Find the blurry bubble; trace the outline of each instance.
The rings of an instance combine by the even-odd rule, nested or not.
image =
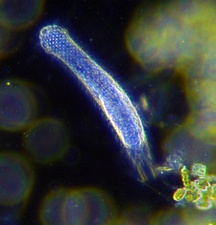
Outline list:
[[[207,108],[206,110],[200,111],[200,112],[195,114],[193,118],[189,121],[188,121],[190,126],[188,129],[193,136],[201,140],[206,143],[216,145],[216,111],[209,111]]]
[[[114,214],[113,204],[111,198],[104,192],[98,189],[88,188],[80,188],[78,189],[61,189],[51,193],[46,196],[42,204],[40,215],[41,222],[45,225],[62,225],[60,224],[69,225],[101,225],[106,223]]]
[[[201,79],[197,80],[192,80],[191,85],[191,90],[188,95],[188,99],[191,106],[191,111],[193,112],[197,112],[197,109],[199,109],[199,111],[209,109],[209,111],[216,111],[216,89],[215,91],[216,80],[210,79]]]
[[[142,225],[149,224],[149,218],[152,213],[150,207],[146,206],[142,206],[132,205],[123,208],[120,213],[114,220],[107,224],[112,225]]]
[[[34,118],[36,110],[36,102],[35,97],[25,83],[17,80],[12,80],[8,81],[4,80],[0,82],[0,128],[4,130],[14,131],[18,131],[23,128]]]
[[[87,220],[89,225],[99,225],[104,224],[108,221],[114,216],[115,212],[115,211],[111,197],[106,193],[100,190],[96,189],[87,189],[87,188],[82,191],[82,193],[83,195],[86,200],[87,205],[88,215]]]
[[[57,191],[49,193],[45,198],[43,202],[40,214],[40,218],[43,224],[46,225],[61,225],[63,224],[62,211],[62,206],[66,197],[67,192],[64,190],[62,189]]]
[[[139,6],[135,12],[126,32],[126,43],[129,51],[140,64],[149,70],[159,70],[170,67],[175,67],[194,74],[204,71],[203,76],[215,77],[215,73],[211,73],[215,71],[215,63],[210,62],[212,58],[216,60],[215,49],[216,46],[215,41],[216,39],[214,34],[216,30],[215,26],[216,10],[214,1],[208,0],[204,2],[200,0],[187,2],[183,0],[178,0],[159,4],[151,6],[151,11],[147,5]],[[211,66],[207,68],[204,66],[207,61]]]
[[[0,205],[5,206],[9,206],[18,204],[25,200],[29,195],[32,189],[34,181],[34,172],[32,168],[26,160],[20,155],[16,153],[12,152],[1,152],[0,155]]]
[[[208,225],[211,221],[215,221],[216,217],[215,211],[213,210],[201,211],[194,208],[189,205],[182,207],[171,207],[164,209],[165,208],[160,209],[156,212],[151,214],[150,219],[150,223],[149,221],[148,225],[169,225],[173,224],[178,225]]]
[[[216,144],[216,91],[215,87],[216,83],[216,80],[208,79],[203,79],[198,82],[197,82],[193,92],[191,91],[190,99],[191,103],[191,113],[190,117],[188,117],[187,121],[187,125],[190,132],[193,136],[205,142],[205,143]]]
[[[74,192],[72,193],[71,193],[66,197],[63,206],[62,204],[62,209],[63,215],[62,213],[63,224],[70,225],[79,225],[88,224],[88,214],[89,216],[88,207],[88,203],[85,197],[82,193],[78,192]]]
[[[32,25],[40,16],[44,8],[44,5],[45,1],[43,0],[33,0],[29,1],[21,0],[5,0],[7,1],[2,0],[0,4],[1,4],[0,11],[0,22],[1,26],[12,29],[18,29]]]
[[[129,51],[140,64],[146,68],[151,70],[160,69],[173,66],[177,59],[177,55],[181,52],[182,49],[189,53],[189,49],[186,48],[187,41],[185,41],[186,36],[182,31],[181,23],[170,16],[166,11],[166,7],[162,4],[152,8],[152,9],[147,12],[147,10],[143,11],[142,6],[136,11],[129,26],[127,30],[126,37],[126,43]],[[139,12],[142,11],[142,13]]]
[[[107,224],[105,225],[145,225],[149,223],[143,222],[144,221],[146,220],[139,218],[133,218],[133,219],[121,217],[118,217],[116,218],[115,219],[111,221]]]
[[[69,135],[68,131],[62,121],[60,120],[49,118],[45,118],[32,123],[32,124],[26,132],[24,136],[24,142],[26,149],[30,154],[33,158],[34,161],[39,163],[46,164],[55,162],[62,158],[69,145]]]
[[[183,224],[192,225],[196,224],[197,225],[201,225],[206,224],[206,225],[210,224],[211,221],[215,221],[216,219],[215,209],[210,209],[206,211],[202,211],[198,210],[195,208],[193,209],[189,207],[186,208],[186,209],[182,211],[182,218],[183,216],[185,223]]]
[[[180,225],[184,225],[184,219],[181,214],[181,210],[178,209],[180,208],[171,207],[173,208],[159,209],[156,213],[152,213],[152,215],[150,217],[150,222],[147,224],[152,225],[166,225],[170,224]]]

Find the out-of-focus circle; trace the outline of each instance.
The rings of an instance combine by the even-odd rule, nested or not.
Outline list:
[[[107,223],[105,224],[108,225],[148,225],[149,223],[149,218],[152,214],[153,213],[150,206],[146,205],[145,206],[141,204],[139,205],[134,205],[134,204],[123,208],[120,213]]]
[[[190,103],[191,111],[190,115],[187,119],[185,124],[186,124],[191,135],[196,138],[206,143],[212,144],[216,145],[216,91],[215,87],[216,85],[216,81],[211,79],[201,79],[198,81],[193,83],[192,90],[191,90],[188,95],[188,99]]]
[[[16,80],[12,80],[8,81],[4,80],[0,82],[0,129],[12,131],[19,131],[19,130],[24,128],[34,117],[36,112],[36,102],[34,94],[31,92],[26,83]]]
[[[40,213],[40,219],[44,225],[85,225],[89,224],[94,225],[100,225],[105,224],[112,219],[115,214],[115,210],[112,199],[107,193],[95,188],[63,189],[57,190],[48,194],[43,201]]]
[[[190,126],[188,126],[188,129],[191,135],[196,138],[199,139],[205,143],[209,144],[216,145],[216,113],[215,111],[211,111],[208,109],[204,110],[201,110],[195,114],[192,114],[190,120],[188,120]]]
[[[150,71],[160,71],[165,68],[174,68],[179,71],[183,71],[191,77],[193,76],[208,77],[215,78],[215,64],[214,62],[216,58],[215,51],[215,20],[216,19],[215,12],[215,2],[211,0],[204,1],[200,0],[192,1],[177,0],[175,1],[162,2],[157,4],[151,5],[151,9],[145,4],[138,6],[126,31],[125,40],[129,51],[136,60],[146,69]]]
[[[51,163],[55,162],[62,158],[67,149],[70,142],[69,139],[69,134],[63,122],[60,120],[52,118],[46,118],[33,122],[32,124],[26,132],[24,136],[24,142],[26,149],[28,152],[32,157],[35,162],[44,164]]]
[[[170,224],[181,225],[185,224],[184,218],[181,215],[183,210],[181,208],[177,208],[173,207],[171,208],[161,209],[157,211],[157,212],[153,214],[149,217],[150,219],[149,225],[166,225]]]
[[[40,213],[40,219],[43,225],[61,225],[63,224],[62,213],[62,206],[65,200],[66,196],[67,193],[65,189],[61,189],[56,191],[55,191],[48,194],[43,201]]]
[[[105,224],[110,220],[112,219],[115,214],[115,210],[112,198],[105,192],[101,190],[94,188],[84,188],[84,189],[80,191],[85,200],[87,207],[87,213],[88,211],[87,218],[87,224],[91,224],[98,225]],[[73,192],[71,192],[71,196],[75,196]],[[70,221],[69,219],[68,222]]]
[[[196,224],[197,225],[201,225],[205,224],[207,225],[211,224],[212,221],[216,221],[216,219],[215,208],[210,209],[206,211],[197,210],[196,208],[192,208],[188,207],[183,210],[181,215],[184,219],[184,224],[192,225]]]
[[[20,154],[13,152],[1,152],[0,155],[0,206],[9,206],[18,204],[25,200],[29,195],[32,189],[34,182],[34,171],[33,169],[26,159],[21,156]]]
[[[88,224],[88,219],[89,212],[88,203],[85,197],[82,193],[83,192],[75,191],[71,193],[68,193],[67,197],[66,197],[64,202],[62,205],[62,216],[63,224],[70,225],[81,225]]]
[[[29,1],[23,0],[3,0],[2,2],[1,0],[0,15],[0,25],[4,27],[12,29],[16,29],[16,30],[24,27],[28,27],[28,26],[33,24],[40,16],[43,11],[45,1],[43,0],[33,0]]]

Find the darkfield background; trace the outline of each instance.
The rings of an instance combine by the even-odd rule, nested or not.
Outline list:
[[[156,178],[145,183],[140,183],[137,176],[134,172],[129,159],[112,129],[90,97],[77,81],[75,77],[63,64],[47,53],[40,47],[39,34],[41,28],[48,25],[56,24],[66,29],[70,35],[84,51],[116,79],[131,99],[138,110],[145,126],[155,171],[159,165],[164,165],[165,158],[161,146],[161,142],[172,130],[176,123],[180,123],[187,112],[187,106],[184,102],[184,96],[180,95],[180,89],[175,80],[172,84],[174,88],[167,91],[163,100],[165,107],[158,104],[157,94],[161,94],[154,86],[154,79],[145,79],[149,71],[141,67],[130,54],[126,46],[125,37],[129,25],[136,9],[142,3],[149,11],[159,3],[155,1],[127,0],[112,1],[76,0],[47,0],[40,6],[38,18],[29,22],[26,18],[26,25],[19,29],[18,25],[9,29],[7,32],[12,35],[16,34],[17,46],[15,41],[11,44],[12,54],[2,54],[0,65],[0,82],[12,81],[24,82],[35,94],[37,101],[34,118],[30,121],[25,122],[25,126],[17,130],[11,130],[3,127],[0,133],[0,150],[15,152],[26,158],[31,165],[34,181],[29,194],[18,203],[14,205],[3,203],[0,209],[0,224],[63,224],[60,218],[61,210],[60,203],[57,202],[54,208],[47,203],[52,197],[46,197],[51,193],[56,193],[60,190],[78,191],[85,189],[93,191],[96,195],[101,192],[105,193],[112,206],[102,209],[95,203],[91,203],[97,215],[94,220],[89,217],[86,222],[74,221],[68,208],[69,219],[64,224],[126,224],[160,224],[163,212],[168,211],[161,224],[184,224],[179,222],[180,210],[172,199],[172,195],[177,186],[181,186],[181,179],[178,172],[170,174],[165,172],[165,167],[160,169]],[[29,153],[25,139],[33,122],[44,119],[53,118],[61,122],[66,130],[67,142],[67,148],[58,160],[42,163]],[[152,87],[154,92],[150,99],[154,114],[150,111],[142,108],[140,97],[149,93]],[[170,68],[161,72],[161,78],[155,81],[157,87],[169,78]],[[60,134],[46,137],[41,134],[44,143],[49,142],[54,138],[58,139]],[[109,219],[100,219],[100,211],[107,213]],[[174,110],[178,100],[182,106],[180,111]],[[0,181],[3,189],[7,191],[7,187],[3,188],[5,178],[1,175]],[[80,212],[88,212],[83,208],[77,203]],[[19,13],[12,3],[8,7]],[[37,146],[41,139],[37,138],[34,143]],[[16,1],[18,5],[27,4],[21,1]],[[161,115],[156,113],[158,105],[160,109]],[[161,121],[167,126],[158,126]],[[50,217],[56,218],[52,223]],[[0,3],[0,7],[4,7],[4,3]],[[181,160],[174,156],[173,160]],[[147,122],[150,117],[152,122]],[[76,215],[79,211],[73,211]]]

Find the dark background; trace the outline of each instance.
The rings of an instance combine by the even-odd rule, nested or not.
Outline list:
[[[1,61],[1,78],[14,77],[32,82],[46,94],[41,101],[43,106],[41,116],[45,115],[62,118],[71,133],[71,143],[77,154],[68,157],[77,162],[66,165],[62,163],[46,166],[36,166],[37,172],[36,184],[31,198],[22,219],[23,224],[37,224],[37,214],[40,202],[38,200],[42,198],[48,190],[57,188],[61,186],[94,186],[102,189],[111,194],[116,201],[119,208],[125,204],[142,203],[149,204],[156,209],[172,204],[172,190],[163,179],[168,180],[168,178],[157,179],[146,184],[139,183],[130,168],[130,164],[111,128],[82,88],[76,81],[71,73],[59,62],[53,57],[45,53],[39,42],[39,32],[42,27],[52,24],[56,24],[64,27],[78,44],[99,64],[115,78],[129,95],[136,106],[141,92],[133,78],[134,71],[140,71],[141,69],[127,52],[124,40],[124,34],[136,7],[143,1],[132,0],[108,1],[100,1],[84,0],[78,1],[64,0],[52,1],[46,1],[45,9],[39,21],[33,26],[22,31],[24,43],[20,49],[12,56]],[[150,145],[156,161],[161,162],[160,150],[157,144],[160,137],[160,131],[149,125],[148,132]],[[147,8],[158,2],[146,3]]]

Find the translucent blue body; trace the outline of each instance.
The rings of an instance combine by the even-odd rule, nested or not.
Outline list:
[[[116,133],[133,165],[137,173],[140,180],[145,181],[150,176],[154,176],[154,171],[152,165],[152,160],[143,126],[139,116],[135,108],[126,94],[114,79],[96,63],[72,40],[69,36],[67,31],[59,26],[55,25],[43,27],[40,33],[40,39],[41,45],[47,53],[49,53],[55,56],[68,66],[85,88],[98,105],[101,110],[104,114]]]

